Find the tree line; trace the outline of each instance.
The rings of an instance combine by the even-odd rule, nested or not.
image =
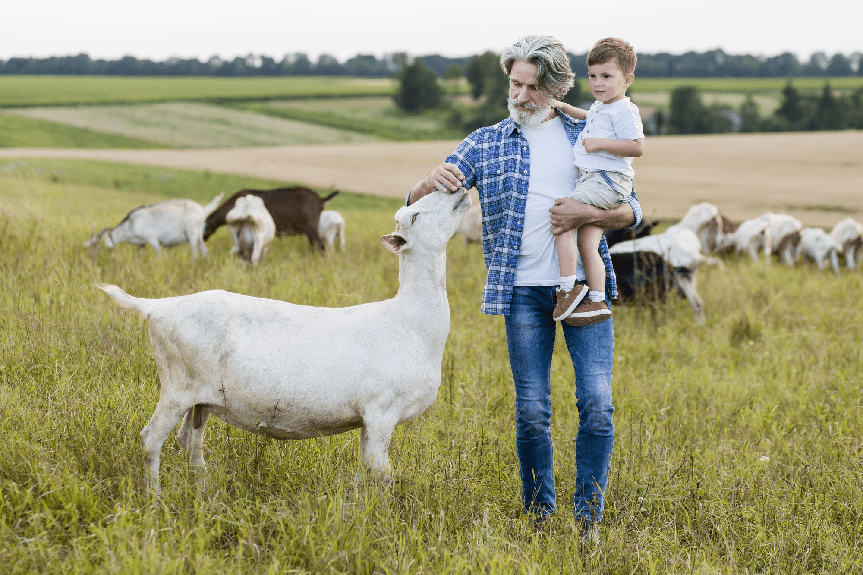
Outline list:
[[[736,108],[727,104],[705,105],[697,86],[683,85],[672,90],[668,111],[658,110],[645,122],[646,133],[654,135],[667,134],[698,134],[744,132],[764,132],[863,129],[863,85],[850,93],[836,94],[827,81],[820,94],[800,93],[790,79],[783,89],[780,107],[763,117],[751,94]],[[508,82],[499,65],[499,56],[491,51],[470,60],[464,72],[454,64],[445,72],[442,86],[436,73],[421,60],[405,65],[398,76],[399,84],[393,101],[409,114],[430,109],[449,109],[448,127],[468,133],[482,126],[491,125],[507,117],[509,113],[507,106]],[[447,99],[447,84],[463,76],[469,81],[473,105],[457,105],[454,98]],[[566,102],[577,106],[586,104],[592,96],[577,81],[564,98]],[[632,99],[637,103],[637,91]]]
[[[250,54],[229,59],[214,56],[207,60],[172,58],[160,62],[128,56],[115,60],[92,59],[85,53],[74,56],[59,56],[43,58],[15,57],[0,61],[0,74],[7,75],[186,76],[226,76],[230,77],[342,75],[368,77],[391,77],[397,74],[410,62],[421,61],[441,79],[454,65],[465,71],[472,60],[481,56],[453,58],[436,55],[420,56],[412,59],[405,53],[388,54],[382,57],[360,54],[343,62],[325,53],[312,61],[306,53],[287,54],[280,60],[264,55]],[[702,52],[639,54],[637,74],[641,77],[782,77],[863,76],[862,55],[859,51],[849,55],[839,53],[829,56],[823,52],[816,53],[803,63],[792,52],[770,57],[728,54],[719,49]],[[586,77],[585,54],[570,54],[573,71],[579,77]]]

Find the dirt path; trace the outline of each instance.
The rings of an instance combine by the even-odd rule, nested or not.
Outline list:
[[[863,220],[863,132],[850,132],[660,137],[648,139],[645,156],[635,161],[637,191],[649,218],[679,219],[694,202],[711,201],[730,219],[741,220],[769,211],[793,214],[806,224],[827,227],[848,216]],[[299,182],[312,186],[391,197],[404,197],[410,186],[441,162],[459,142],[392,143],[205,150],[50,150],[0,149],[0,157],[61,157],[94,159],[244,174],[252,176]]]

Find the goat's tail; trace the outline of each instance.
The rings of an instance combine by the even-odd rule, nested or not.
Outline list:
[[[96,284],[97,287],[109,295],[123,308],[138,311],[140,315],[146,319],[148,311],[145,304],[148,300],[129,295],[116,285],[104,284]]]
[[[340,192],[337,190],[331,193],[322,199],[323,203],[325,204],[338,194]]]
[[[205,219],[213,212],[218,208],[222,198],[224,194],[220,193],[208,204],[204,208],[205,215]]]

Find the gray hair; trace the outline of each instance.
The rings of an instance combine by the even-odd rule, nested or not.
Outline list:
[[[537,66],[536,88],[541,91],[557,99],[562,98],[574,84],[575,76],[570,67],[570,60],[562,43],[552,36],[530,35],[521,38],[503,51],[500,60],[500,64],[505,74],[509,77],[513,64],[517,61],[523,61]]]

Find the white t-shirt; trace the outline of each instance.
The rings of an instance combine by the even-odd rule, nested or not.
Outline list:
[[[573,158],[573,150],[560,117],[556,117],[531,128],[518,127],[529,144],[530,158],[530,171],[521,244],[514,280],[514,286],[550,286],[560,284],[560,273],[554,236],[550,233],[551,224],[549,211],[557,198],[564,198],[571,194],[577,180],[577,175]],[[582,280],[585,275],[580,256],[578,262],[577,277]]]
[[[575,165],[582,170],[591,171],[605,170],[618,172],[630,177],[634,177],[632,166],[633,157],[621,157],[602,151],[587,153],[582,142],[583,138],[589,137],[608,138],[622,140],[644,139],[643,126],[637,106],[631,102],[629,97],[625,97],[610,104],[605,104],[597,100],[590,108],[585,119],[586,124],[579,136],[574,147],[575,159]]]

